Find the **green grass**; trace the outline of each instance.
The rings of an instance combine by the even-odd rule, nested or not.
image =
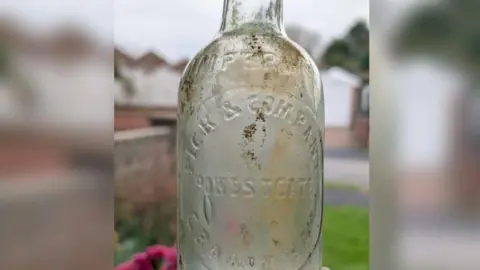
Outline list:
[[[324,188],[337,189],[343,189],[356,191],[360,191],[362,189],[357,186],[349,184],[338,182],[331,182],[329,181],[324,183]]]
[[[369,270],[369,214],[367,209],[352,207],[341,207],[325,206],[324,213],[323,248],[323,264],[329,267],[333,270]]]

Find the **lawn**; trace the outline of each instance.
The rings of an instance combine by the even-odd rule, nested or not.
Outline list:
[[[323,264],[333,270],[369,270],[369,214],[367,208],[363,208],[339,206],[332,206],[326,205],[324,209],[323,248]],[[125,261],[131,257],[134,253],[142,251],[147,246],[152,244],[143,233],[139,233],[134,237],[122,242],[121,247],[115,254],[115,264]]]
[[[323,248],[323,264],[334,270],[369,270],[369,216],[368,209],[355,207],[325,206],[324,213]]]

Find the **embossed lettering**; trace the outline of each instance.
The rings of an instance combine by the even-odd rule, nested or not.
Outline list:
[[[218,56],[215,54],[211,54],[209,58],[207,64],[208,72],[213,72],[215,69],[216,64]]]
[[[225,113],[224,118],[226,121],[230,121],[239,116],[241,112],[241,108],[237,106],[233,106],[229,101],[225,101],[223,105],[223,108]]]
[[[297,115],[293,123],[295,125],[303,125],[307,122],[306,121],[305,115],[302,110],[298,110],[297,113]]]
[[[244,196],[248,198],[250,198],[254,196],[255,195],[255,191],[253,183],[254,182],[250,179],[244,183],[243,188]]]
[[[213,215],[213,206],[211,201],[208,195],[204,195],[203,207],[204,217],[207,224],[208,225],[209,225],[212,219]]]
[[[195,132],[191,139],[191,144],[195,150],[196,151],[197,151],[202,143],[202,141],[198,140],[197,135]]]
[[[203,79],[207,74],[215,70],[215,65],[217,61],[218,56],[214,54],[210,54],[212,55],[205,55],[203,56],[195,62],[193,67],[192,68],[192,73],[196,75],[196,76],[199,81]]]
[[[289,113],[290,112],[292,111],[294,107],[293,104],[289,103],[282,99],[280,99],[278,104],[276,107],[275,111],[274,116],[281,119],[286,119]]]
[[[314,162],[314,169],[317,171],[319,167],[318,156],[318,147],[319,149],[318,143],[318,139],[317,137],[312,135],[313,129],[311,125],[308,125],[308,126],[304,133],[304,138],[308,145],[310,154],[312,159]],[[313,140],[309,142],[310,138],[311,139]]]
[[[191,214],[188,218],[188,224],[187,222],[189,230],[191,233],[194,229],[195,223],[198,223],[199,217],[197,213],[195,213]]]
[[[245,51],[241,53],[243,55],[245,60],[244,67],[244,68],[249,69],[258,69],[262,67],[261,62],[257,60],[259,54],[254,52],[255,51]]]
[[[312,127],[310,124],[305,131],[304,134],[305,141],[309,142],[307,141],[309,140],[312,133]]]
[[[273,53],[264,53],[264,63],[267,64],[274,64],[277,60],[277,56]]]
[[[285,178],[281,177],[276,180],[276,189],[278,193],[278,198],[286,198],[290,195],[291,191],[291,187],[289,183],[289,182],[286,181]]]
[[[204,176],[204,181],[203,179],[204,185],[204,190],[207,195],[211,195],[213,193],[214,187],[214,183],[212,177],[206,176]]]
[[[216,197],[247,198],[252,198],[258,195],[264,198],[285,199],[292,198],[292,196],[310,198],[310,178],[296,177],[280,177],[273,179],[268,178],[256,179],[255,178],[239,179],[236,177],[214,176],[205,176],[197,175],[195,178],[195,184],[199,189],[203,191],[205,195]]]
[[[201,176],[197,176],[196,179],[195,184],[196,182],[196,184],[199,188],[203,188],[204,182],[204,178]]]
[[[301,178],[299,179],[301,184],[300,183],[301,193],[303,195],[309,196],[312,192],[311,182],[311,178]]]
[[[194,241],[195,241],[195,243],[201,247],[203,247],[209,240],[209,235],[207,231],[208,230],[203,229],[199,236],[196,237]]]
[[[222,64],[221,69],[224,70],[226,69],[229,64],[233,63],[233,62],[235,58],[235,52],[227,52],[224,56],[222,60]]]
[[[272,188],[272,184],[273,184],[272,180],[267,178],[263,178],[262,181],[262,185],[264,192],[264,198],[269,198],[271,196]]]
[[[213,260],[215,260],[219,258],[220,256],[220,248],[216,243],[212,248],[209,253],[209,258]]]
[[[247,98],[248,102],[248,108],[251,113],[257,113],[260,108],[261,108],[261,104],[257,95],[251,95]]]
[[[185,160],[182,164],[187,172],[192,174],[187,181],[186,194],[191,193],[191,188],[195,189],[194,195],[198,200],[182,209],[188,213],[179,213],[186,223],[180,225],[180,238],[192,244],[194,249],[187,253],[197,253],[209,269],[224,268],[226,262],[232,269],[247,270],[261,269],[284,270],[289,269],[276,260],[278,255],[297,264],[297,260],[303,260],[304,250],[315,244],[316,231],[312,231],[316,224],[311,225],[314,220],[307,220],[308,212],[298,212],[299,222],[310,224],[301,228],[302,237],[293,239],[290,243],[279,238],[272,239],[280,243],[274,247],[283,253],[274,255],[241,253],[231,254],[233,246],[214,236],[213,231],[229,221],[218,215],[231,203],[235,204],[244,199],[249,204],[257,200],[262,200],[269,205],[279,201],[296,203],[302,201],[317,201],[319,195],[318,184],[319,179],[318,168],[321,164],[319,150],[322,146],[322,138],[317,126],[315,116],[305,105],[295,99],[294,95],[287,93],[268,93],[264,91],[254,92],[250,89],[245,92],[227,89],[228,93],[223,96],[218,92],[197,109],[197,118],[192,117],[196,130],[185,128],[189,135],[183,146]],[[251,174],[243,173],[234,176],[236,160],[226,163],[214,161],[222,156],[212,155],[213,163],[207,170],[194,166],[197,158],[208,157],[210,149],[204,149],[203,143],[207,143],[207,147],[217,146],[215,139],[220,138],[223,134],[210,138],[206,137],[215,132],[222,132],[233,125],[227,121],[237,121],[237,117],[249,125],[258,121],[256,140],[260,140],[264,132],[275,130],[278,122],[280,128],[290,132],[285,138],[295,145],[300,151],[307,151],[312,160],[293,168],[298,163],[285,161],[286,166],[292,166],[291,170],[269,171],[266,165],[263,173],[257,175],[258,171],[250,171]],[[254,230],[249,236],[236,235],[238,241],[243,241],[244,247],[253,244],[253,236],[257,242],[258,233]],[[239,56],[232,54],[218,59],[218,65],[225,68]],[[265,222],[273,222],[278,225],[269,225],[272,229],[282,231],[282,220],[269,217]],[[253,208],[252,213],[247,212],[241,221],[246,223],[257,217]],[[266,54],[262,56],[264,66],[270,56]],[[240,223],[232,229],[242,231]],[[263,161],[263,155],[258,155],[258,162]],[[265,146],[267,152],[270,145],[268,140]],[[300,143],[297,137],[292,139],[293,134],[300,136]],[[210,59],[206,59],[204,64],[211,64]],[[222,169],[219,164],[229,164]],[[232,143],[232,151],[238,144]],[[234,213],[233,219],[241,218]],[[245,105],[245,95],[247,95],[247,100]],[[311,210],[317,214],[318,210]],[[273,54],[272,61],[276,60]]]
[[[266,255],[262,258],[261,263],[261,269],[263,270],[263,269],[267,270],[273,269],[274,256],[270,255]]]
[[[241,188],[240,184],[237,179],[238,178],[232,177],[230,180],[232,184],[232,190],[231,197],[238,197],[241,190]]]
[[[310,154],[312,158],[312,160],[316,161],[317,160],[318,150],[317,152],[318,146],[317,140],[315,137],[312,142],[311,142],[309,146]]]
[[[205,136],[214,131],[216,126],[215,123],[211,122],[207,114],[204,118],[200,119],[199,124],[200,129],[202,130]]]
[[[270,115],[272,112],[273,108],[273,104],[275,100],[273,96],[267,96],[262,103],[262,112],[267,115]]]
[[[192,152],[187,149],[186,154],[187,154],[185,159],[184,168],[189,174],[193,174],[194,166],[195,157],[194,152]]]
[[[228,178],[226,177],[217,177],[214,183],[215,183],[215,191],[216,191],[215,195],[220,196],[225,196],[226,194],[226,188],[227,190],[226,182]]]

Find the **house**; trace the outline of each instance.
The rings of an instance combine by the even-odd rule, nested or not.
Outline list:
[[[353,105],[352,116],[352,121],[350,127],[355,145],[362,148],[368,147],[369,143],[369,137],[370,129],[369,127],[370,123],[369,118],[370,104],[369,100],[370,96],[370,88],[368,82],[364,82],[354,89]]]
[[[148,73],[160,68],[169,66],[167,62],[164,58],[157,55],[156,53],[152,52],[148,52],[135,61],[135,63],[134,67]]]
[[[153,52],[149,52],[137,59],[132,58],[118,49],[116,49],[115,57],[122,75],[127,80],[117,80],[115,83],[114,95],[115,101],[115,130],[122,130],[144,128],[154,125],[167,124],[172,126],[176,119],[176,113],[178,94],[178,86],[180,82],[182,69],[187,64],[181,62],[177,65],[172,67],[165,59]],[[128,82],[134,93],[130,95],[126,90],[124,85]]]
[[[114,60],[116,64],[120,66],[124,66],[133,67],[135,64],[135,59],[130,56],[119,48],[114,48]]]
[[[368,103],[364,102],[369,97],[359,92],[368,93],[362,85],[361,79],[357,76],[339,67],[333,67],[327,70],[321,71],[321,76],[323,87],[325,103],[325,127],[326,139],[325,146],[329,148],[348,148],[365,147],[368,139],[368,115],[361,117],[360,108],[368,112]],[[363,100],[362,105],[358,101]]]
[[[183,59],[185,60],[182,60],[173,65],[172,68],[176,71],[180,73],[183,73],[186,68],[186,67],[189,62],[189,60],[187,59]]]
[[[454,197],[458,202],[459,208],[463,210],[477,211],[480,200],[479,194],[480,190],[480,166],[477,165],[480,164],[480,125],[478,120],[480,117],[480,96],[475,93],[475,85],[454,99],[455,103],[453,107],[454,127],[454,131],[452,135],[452,152],[453,154],[452,161],[451,179],[456,181],[457,185],[453,189]]]
[[[58,28],[47,35],[33,36],[30,30],[16,27],[0,21],[0,31],[5,43],[13,45],[5,47],[7,59],[4,69],[6,75],[0,84],[0,112],[2,144],[0,154],[0,175],[30,174],[35,175],[61,171],[65,172],[76,166],[90,162],[105,153],[97,153],[95,142],[99,142],[99,135],[106,134],[112,123],[112,110],[108,105],[111,98],[111,61],[107,61],[101,57],[105,54],[97,50],[97,41],[90,38],[77,28],[67,27]],[[86,140],[93,141],[85,144]]]

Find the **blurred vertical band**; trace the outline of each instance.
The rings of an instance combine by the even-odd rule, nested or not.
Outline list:
[[[480,69],[480,2],[475,0],[405,1],[389,1],[371,0],[372,63],[371,67],[372,77],[371,108],[372,112],[371,153],[371,216],[371,269],[454,269],[461,270],[480,269],[480,195],[480,125],[480,81],[478,77]]]
[[[112,160],[113,116],[113,1],[79,1],[75,0],[63,1],[5,0],[0,5],[0,269],[16,270],[31,269],[93,269],[103,270],[112,268],[114,242],[113,223],[113,164]]]

